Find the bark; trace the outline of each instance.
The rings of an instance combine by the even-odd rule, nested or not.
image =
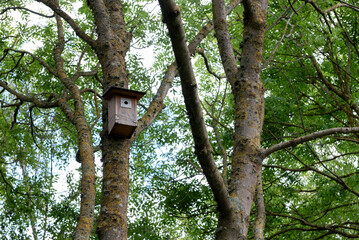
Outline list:
[[[213,0],[212,3],[213,19],[214,23],[215,35],[217,39],[221,57],[222,63],[226,76],[228,80],[231,84],[233,89],[234,81],[238,73],[237,62],[233,51],[233,47],[230,38],[226,16],[226,9],[224,0]]]
[[[78,134],[79,155],[82,160],[81,194],[80,211],[76,228],[73,233],[73,239],[89,239],[91,233],[93,228],[95,197],[95,169],[92,145],[92,139],[90,126],[86,121],[85,116],[84,105],[81,96],[81,91],[75,83],[75,79],[69,78],[66,73],[64,67],[64,60],[61,55],[64,49],[65,43],[62,20],[59,16],[65,19],[75,31],[77,35],[92,46],[94,43],[93,39],[86,35],[72,19],[64,12],[59,7],[58,1],[54,0],[38,0],[53,10],[56,18],[58,39],[53,50],[53,57],[55,64],[54,68],[50,67],[46,62],[30,53],[24,52],[28,54],[36,60],[53,75],[59,79],[66,88],[62,97],[52,94],[48,101],[40,101],[36,98],[25,96],[12,90],[8,89],[7,90],[24,100],[32,103],[32,107],[48,108],[53,107],[59,107],[69,120],[75,127]],[[74,109],[70,107],[67,100],[74,99]],[[55,101],[51,101],[53,97]]]
[[[159,89],[146,114],[139,122],[139,127],[131,139],[115,139],[110,137],[107,133],[107,104],[105,100],[103,103],[103,120],[104,128],[101,135],[102,139],[103,181],[102,189],[101,208],[97,226],[97,232],[100,239],[127,239],[127,203],[129,188],[129,180],[128,161],[131,144],[138,134],[149,126],[164,106],[163,100],[167,93],[173,79],[177,73],[176,64],[172,64],[169,68]],[[78,36],[88,43],[95,51],[99,59],[102,69],[104,81],[103,82],[103,89],[106,90],[112,86],[117,86],[127,88],[128,84],[128,80],[125,62],[125,58],[131,39],[131,35],[127,32],[123,16],[121,1],[113,1],[91,0],[87,2],[92,10],[94,16],[98,38],[96,41],[85,35],[83,31],[79,29],[77,24],[51,0],[39,0],[54,10],[54,12],[67,21],[74,30]],[[196,47],[213,28],[212,23],[208,22],[192,41],[189,45],[186,53],[189,61],[188,49],[192,55]],[[59,99],[57,103],[63,110],[69,118],[78,120],[82,123],[75,125],[84,130],[84,118],[78,116],[68,108],[65,99]],[[84,146],[79,146],[82,164],[88,164],[87,157],[88,152],[81,149],[92,149],[92,145]],[[239,0],[235,0],[230,3],[226,13],[228,13],[238,4]],[[91,232],[91,228],[87,228],[87,233],[79,231],[75,231],[78,237],[84,237]],[[213,160],[206,169],[211,169],[216,174],[217,168]],[[68,87],[77,92],[76,86],[65,78]],[[81,136],[87,136],[86,142],[91,142],[91,133],[80,133]],[[211,149],[209,144],[205,150],[206,154],[211,154]],[[226,188],[217,188],[226,196]],[[93,224],[90,218],[88,219],[88,226]],[[218,185],[214,177],[212,185]],[[85,141],[81,140],[81,144]]]
[[[168,68],[155,97],[151,103],[148,110],[138,122],[138,127],[131,139],[114,139],[107,135],[107,103],[103,102],[103,121],[104,126],[102,138],[103,181],[102,192],[100,216],[99,215],[97,232],[100,239],[127,239],[127,206],[129,187],[129,164],[128,160],[131,144],[138,135],[150,125],[164,106],[163,101],[178,71],[175,63]],[[98,36],[96,52],[100,60],[104,77],[104,91],[111,86],[127,87],[128,81],[124,58],[129,47],[131,36],[126,30],[121,5],[119,1],[105,1],[105,5],[100,1],[91,1],[90,4],[94,14],[96,23]],[[206,24],[190,44],[191,53],[193,53],[196,47],[213,28],[210,24]]]
[[[218,170],[213,160],[206,130],[205,128],[189,54],[185,42],[185,36],[181,21],[179,7],[172,1],[160,1],[163,19],[167,25],[180,74],[183,93],[194,139],[196,154],[209,184],[213,192],[218,206],[219,214],[217,234],[217,239],[246,239],[249,221],[249,217],[262,160],[260,140],[264,111],[263,88],[260,75],[266,20],[267,1],[245,2],[245,39],[243,45],[248,48],[242,52],[242,68],[238,69],[231,42],[226,20],[226,9],[223,1],[213,1],[214,25],[223,64],[227,77],[232,86],[236,102],[235,137],[235,143],[232,163],[231,182],[228,192],[221,178]]]
[[[132,139],[135,139],[137,135],[146,129],[154,120],[160,112],[165,106],[163,103],[163,101],[167,94],[171,86],[173,79],[178,75],[177,62],[173,62],[167,69],[162,80],[160,87],[159,87],[155,96],[151,102],[147,112],[138,122],[138,126],[135,131],[133,135]],[[212,21],[207,22],[202,28],[190,42],[188,45],[188,49],[191,55],[195,53],[196,48],[209,33],[213,30],[214,26]],[[234,8],[240,3],[240,0],[232,0],[226,8],[227,15],[231,13]]]
[[[125,62],[125,57],[132,37],[126,30],[121,4],[121,1],[89,0],[88,3],[94,15],[98,39],[94,40],[84,32],[74,20],[60,8],[57,0],[38,0],[53,10],[58,24],[59,39],[54,50],[55,69],[29,52],[21,51],[21,55],[28,54],[36,60],[51,73],[62,81],[66,88],[62,98],[54,94],[47,102],[15,92],[2,81],[0,83],[7,90],[27,102],[31,102],[36,107],[60,107],[67,117],[76,128],[78,135],[79,149],[78,153],[82,166],[81,193],[81,208],[78,223],[73,235],[73,239],[89,239],[93,226],[95,198],[95,170],[92,145],[91,144],[91,129],[84,116],[84,107],[81,97],[81,91],[75,83],[78,76],[93,75],[93,72],[85,73],[78,72],[70,78],[66,75],[63,65],[64,61],[61,56],[65,43],[61,17],[71,26],[77,35],[94,49],[100,61],[104,80],[103,85],[104,91],[113,86],[128,87],[128,80]],[[103,182],[100,214],[97,226],[97,232],[100,239],[127,239],[127,204],[129,188],[129,153],[132,142],[140,132],[146,129],[153,121],[164,106],[163,100],[171,86],[171,82],[178,73],[175,62],[169,68],[157,93],[144,117],[139,122],[139,126],[134,135],[131,139],[111,138],[107,133],[107,102],[103,101],[103,120],[104,128],[101,135],[102,139]],[[210,21],[200,31],[188,46],[190,53],[194,53],[197,46],[214,27]],[[233,0],[227,9],[228,14],[238,4],[239,0]],[[74,100],[75,111],[70,107],[68,103],[70,99]],[[10,49],[7,51],[18,51]]]
[[[108,108],[107,101],[103,101],[102,113],[103,125],[103,130],[101,135],[102,145],[102,155],[103,169],[102,190],[100,214],[98,219],[97,228],[97,232],[99,239],[127,239],[127,214],[129,187],[129,154],[132,141],[124,138],[115,138],[108,135]],[[105,91],[112,86],[128,88],[128,78],[126,69],[125,58],[131,39],[130,35],[126,30],[121,1],[114,1],[92,0],[88,2],[94,16],[98,38],[94,49],[99,59],[102,68],[103,76],[103,89]]]
[[[244,27],[241,60],[239,70],[235,60],[228,30],[223,0],[213,0],[213,9],[215,30],[222,61],[227,78],[231,84],[236,106],[235,113],[235,122],[234,145],[232,160],[232,167],[230,179],[229,190],[230,197],[235,209],[234,214],[236,221],[232,226],[228,225],[230,217],[220,213],[218,225],[217,239],[246,239],[249,225],[249,218],[262,161],[260,142],[264,115],[264,90],[260,76],[261,70],[262,55],[266,25],[266,17],[268,4],[268,0],[244,0]],[[237,229],[234,233],[232,229]]]
[[[80,212],[78,222],[73,235],[73,239],[89,239],[93,228],[94,216],[94,211],[96,194],[95,189],[95,168],[93,152],[92,145],[92,141],[91,132],[89,127],[84,116],[79,116],[76,120],[75,126],[77,130],[78,134],[79,149],[80,153],[82,171],[81,184],[81,199]]]
[[[100,215],[98,219],[97,231],[99,239],[109,239],[113,240],[122,239],[127,239],[127,212],[129,188],[129,155],[131,143],[131,140],[123,139],[114,139],[107,135],[108,136],[102,138],[103,164],[103,176],[102,191]],[[105,130],[107,132],[106,127]]]
[[[253,225],[253,229],[254,239],[257,240],[264,240],[264,231],[266,218],[265,211],[265,206],[263,193],[262,178],[262,174],[260,169],[260,171],[256,187],[255,195],[255,199],[256,215],[255,220]]]

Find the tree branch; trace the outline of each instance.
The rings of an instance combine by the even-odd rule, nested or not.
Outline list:
[[[339,2],[347,7],[352,9],[356,11],[359,11],[359,6],[356,6],[352,4],[346,2],[342,0],[334,0],[338,2]]]
[[[203,57],[205,65],[207,69],[208,73],[209,73],[215,77],[219,80],[226,77],[222,76],[220,76],[213,71],[211,67],[205,54],[203,49],[196,49],[196,53],[200,54]]]
[[[80,27],[67,13],[62,10],[54,0],[35,0],[44,4],[48,7],[52,9],[55,13],[62,17],[71,27],[75,32],[77,36],[78,36],[83,40],[89,44],[92,48],[95,48],[96,41],[93,39],[83,31]]]
[[[154,120],[165,106],[163,103],[163,101],[171,87],[173,80],[178,74],[177,65],[174,61],[167,69],[165,73],[160,86],[157,91],[146,112],[140,120],[138,120],[138,126],[133,134],[133,138],[134,138],[148,127]],[[202,41],[213,29],[213,23],[211,22],[206,23],[202,28],[191,41],[188,45],[188,48],[191,55],[194,54],[197,47]],[[239,4],[240,0],[232,0],[226,8],[227,10],[227,14],[230,14],[233,9]]]
[[[262,171],[261,169],[258,175],[258,177],[254,199],[256,212],[254,224],[253,223],[254,240],[264,240],[264,233],[266,217],[265,214],[265,207],[263,191],[262,180]]]
[[[228,80],[231,84],[234,90],[234,83],[236,76],[238,72],[237,60],[236,59],[233,51],[233,47],[230,39],[230,35],[228,29],[228,24],[226,18],[226,9],[224,0],[212,0],[212,6],[214,26],[220,54],[223,66]]]
[[[27,11],[28,12],[38,15],[42,17],[49,18],[53,18],[55,15],[54,14],[50,16],[40,13],[24,7],[9,7],[4,9],[0,12],[0,16],[1,15],[10,10],[18,10],[18,9]]]
[[[190,58],[190,53],[185,40],[185,34],[180,13],[180,9],[173,0],[159,0],[163,17],[163,21],[167,26],[171,40],[173,49],[178,66],[178,70],[180,75],[183,95],[184,95],[185,103],[188,114],[194,140],[196,154],[209,184],[212,190],[220,212],[224,214],[231,212],[232,206],[229,196],[222,178],[213,158],[212,151],[203,117],[197,90],[197,85],[191,63]]]
[[[275,145],[267,149],[262,152],[264,156],[265,157],[266,157],[275,152],[286,148],[295,146],[299,144],[303,143],[320,138],[321,138],[332,135],[341,133],[342,134],[355,133],[359,133],[359,127],[351,127],[353,128],[347,127],[341,127],[337,128],[332,128],[312,133],[305,136],[300,137],[284,142]]]
[[[268,215],[283,217],[292,219],[298,221],[302,224],[306,226],[308,226],[312,228],[312,230],[307,229],[309,230],[307,231],[321,231],[325,230],[328,231],[333,234],[338,234],[348,238],[358,238],[359,236],[359,234],[355,234],[347,233],[343,231],[338,230],[338,228],[342,228],[343,227],[341,224],[337,225],[338,224],[323,225],[315,224],[308,221],[308,220],[301,217],[291,216],[293,215],[288,214],[271,212],[267,212]]]
[[[8,52],[11,51],[23,54],[26,54],[30,56],[46,69],[48,71],[53,75],[56,77],[58,76],[56,70],[48,65],[45,61],[35,55],[34,54],[27,51],[14,49],[13,48],[9,48],[5,50],[4,51],[4,57],[3,55],[2,60]]]

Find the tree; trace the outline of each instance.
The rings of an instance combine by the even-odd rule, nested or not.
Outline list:
[[[160,1],[164,21],[168,28],[179,69],[184,97],[194,139],[197,156],[200,162],[204,173],[216,199],[219,213],[216,239],[246,239],[248,231],[252,205],[255,201],[256,213],[253,228],[254,239],[264,239],[263,233],[265,218],[261,171],[264,158],[277,151],[316,139],[339,133],[357,133],[358,129],[352,123],[351,127],[333,128],[315,132],[297,138],[274,145],[265,150],[261,148],[261,135],[264,118],[264,89],[260,78],[263,48],[267,22],[266,17],[267,13],[268,1],[243,1],[244,10],[242,46],[240,67],[237,67],[237,61],[235,57],[226,18],[224,1],[212,1],[214,27],[224,70],[228,81],[231,85],[235,106],[234,124],[235,126],[233,138],[234,143],[232,156],[230,180],[228,188],[222,179],[212,155],[211,145],[207,135],[196,88],[196,82],[190,61],[190,55],[186,48],[184,31],[182,25],[179,8],[173,1]],[[351,69],[351,57],[349,53],[347,69],[341,74],[340,63],[332,61],[338,75],[347,75],[347,80],[342,79],[342,91],[331,84],[322,73],[314,56],[309,54],[310,59],[319,77],[329,89],[342,99],[348,99],[351,89],[348,82],[348,75]],[[325,14],[339,7],[348,7],[358,11],[356,6],[346,3],[331,6],[323,11],[318,4],[311,1],[304,1],[310,3],[323,17],[330,30],[330,26]],[[347,185],[342,178],[324,166],[329,173],[321,173],[340,183],[356,195],[356,191]],[[346,37],[346,42],[351,53],[349,42],[357,46],[347,33],[343,33]],[[322,236],[339,233],[345,236],[357,236],[338,231],[334,232],[329,231]],[[334,52],[328,53],[334,60]],[[298,14],[291,3],[294,13]],[[275,47],[270,58],[275,54]],[[357,108],[350,103],[353,109]],[[290,20],[289,18],[286,29]]]
[[[38,67],[37,72],[30,76],[32,85],[30,89],[22,82],[27,78],[20,78],[21,88],[2,80],[0,86],[15,97],[8,100],[18,102],[7,107],[16,107],[12,125],[17,124],[17,111],[26,104],[30,104],[29,109],[53,109],[60,110],[74,127],[77,137],[82,176],[81,181],[81,206],[76,228],[73,235],[73,239],[88,239],[92,231],[94,222],[95,198],[95,175],[93,138],[91,131],[95,131],[94,127],[99,118],[99,107],[97,98],[102,98],[97,89],[107,90],[111,86],[128,87],[129,80],[125,63],[125,57],[130,46],[131,33],[127,31],[121,2],[105,1],[88,1],[90,10],[84,4],[82,12],[89,17],[83,27],[65,12],[58,1],[49,1],[39,1],[53,11],[53,16],[35,12],[22,6],[22,2],[15,2],[3,3],[3,15],[12,10],[24,10],[26,14],[32,13],[45,17],[57,19],[55,25],[46,26],[44,33],[54,36],[33,34],[36,38],[44,39],[44,53],[41,48],[37,53],[45,55],[40,57],[31,52],[15,49],[22,44],[15,41],[13,46],[4,45],[4,55],[1,60],[4,65],[3,76],[16,75],[27,62],[22,58],[27,57],[29,62]],[[143,117],[139,120],[138,127],[131,139],[120,138],[116,139],[109,136],[107,126],[107,101],[102,102],[102,117],[103,129],[101,133],[101,143],[103,168],[102,191],[101,208],[97,223],[97,232],[100,239],[127,239],[127,202],[129,187],[129,151],[132,143],[140,133],[150,125],[164,106],[163,101],[176,74],[176,64],[169,66],[155,97],[152,101]],[[44,68],[48,79],[57,79],[56,88],[48,87],[43,89],[39,79],[33,80]],[[79,53],[67,52],[65,46],[71,46],[72,42],[68,43],[66,39],[74,38],[77,45],[84,50]],[[193,50],[210,30],[206,25],[201,33],[193,41],[192,46]],[[91,106],[86,105],[88,98],[83,96],[89,93],[94,96],[95,113],[90,112]],[[86,31],[90,27],[86,24],[94,24],[97,36],[96,40]],[[78,64],[70,60],[67,65],[64,57],[78,57]],[[88,56],[90,62],[88,66],[81,66],[84,56]],[[46,41],[47,36],[55,43],[51,51],[50,42]],[[69,25],[71,29],[64,29],[63,19]],[[30,123],[31,129],[36,128],[30,115]],[[86,117],[95,119],[94,124],[90,124]],[[12,19],[5,18],[4,26]],[[11,33],[4,38],[12,38]],[[55,26],[56,32],[50,30]],[[84,71],[85,67],[91,70]],[[87,80],[81,83],[82,78]],[[65,2],[63,7],[68,7]],[[36,92],[41,94],[37,97]]]
[[[181,9],[172,1],[160,1],[164,21],[168,27],[177,63],[168,65],[154,96],[146,100],[147,106],[131,139],[115,138],[108,135],[107,122],[107,102],[102,100],[100,93],[112,86],[139,88],[148,85],[149,94],[152,88],[135,57],[126,62],[132,38],[144,45],[151,41],[163,46],[156,66],[162,70],[165,65],[159,61],[168,60],[168,40],[157,21],[147,22],[151,15],[142,9],[143,5],[140,1],[126,2],[94,0],[82,4],[77,19],[72,17],[70,1],[37,0],[51,11],[45,14],[28,9],[23,1],[12,1],[1,4],[3,16],[14,10],[21,11],[24,18],[36,15],[50,19],[47,25],[42,27],[20,24],[17,29],[11,29],[11,17],[3,17],[1,70],[2,104],[3,109],[2,136],[8,135],[18,146],[9,148],[2,162],[7,163],[16,155],[17,163],[26,170],[25,164],[36,173],[22,172],[23,183],[15,182],[16,168],[11,172],[1,164],[1,171],[5,189],[33,204],[34,192],[30,187],[33,182],[38,184],[37,190],[46,186],[47,194],[35,198],[43,201],[32,205],[39,209],[45,206],[55,206],[55,199],[51,198],[53,174],[44,171],[39,182],[36,171],[40,166],[33,156],[58,156],[64,151],[56,146],[68,150],[76,142],[81,163],[81,203],[78,216],[69,221],[69,226],[76,224],[73,235],[74,239],[89,239],[95,223],[99,239],[127,239],[127,209],[129,189],[129,154],[132,147],[135,156],[144,156],[133,141],[148,142],[147,136],[139,135],[149,128],[149,140],[167,131],[153,123],[165,106],[164,100],[177,74],[179,74],[197,156],[201,167],[196,166],[190,148],[177,153],[188,173],[204,174],[211,191],[200,181],[179,182],[155,171],[155,167],[144,165],[156,174],[152,177],[161,180],[163,187],[176,186],[160,194],[165,200],[164,207],[180,210],[172,215],[197,215],[187,210],[191,208],[209,217],[203,225],[207,232],[218,218],[216,239],[246,239],[249,233],[256,239],[264,239],[265,210],[262,185],[271,186],[263,192],[268,195],[266,202],[270,229],[267,234],[297,237],[307,231],[314,232],[313,239],[334,234],[356,238],[355,221],[348,215],[336,225],[323,217],[328,213],[346,206],[357,207],[354,200],[347,193],[357,196],[354,158],[347,169],[337,169],[333,159],[353,154],[351,142],[355,141],[358,130],[356,122],[356,74],[352,55],[357,53],[357,19],[347,12],[359,11],[354,2],[332,1],[324,3],[311,1],[275,2],[268,7],[271,11],[267,20],[268,2],[263,0],[243,1],[230,1],[226,8],[224,0],[210,3],[180,1]],[[338,191],[338,185],[346,191],[337,201],[347,201],[343,204],[326,207],[323,202],[318,212],[324,215],[319,220],[309,218],[304,208],[314,205],[314,199],[304,193],[306,186],[315,186],[326,183]],[[33,238],[37,238],[36,214],[43,216],[41,236],[45,237],[49,218],[59,216],[58,211],[51,216],[47,210],[38,213],[32,212],[28,219],[32,228]],[[96,196],[94,152],[101,148],[103,166],[101,196]],[[22,50],[26,42],[25,33],[44,44],[34,52]],[[210,96],[216,84],[203,78],[219,79],[220,92],[201,102],[196,88]],[[130,234],[136,236],[135,226],[151,226],[151,217],[147,215],[142,222],[131,220]],[[68,139],[53,146],[52,138],[60,133],[70,135]],[[178,205],[172,199],[184,192],[192,194]],[[302,205],[292,211],[288,203],[299,198]],[[154,211],[155,202],[150,198],[142,208]],[[304,29],[312,29],[316,27],[317,44]],[[181,12],[188,13],[194,11],[182,27]],[[293,21],[303,16],[309,18],[297,28]],[[281,158],[295,159],[296,164],[281,165]],[[227,84],[220,81],[223,77],[215,72],[223,70],[231,90],[227,89]],[[286,218],[286,227],[282,230],[275,217]],[[217,43],[221,61],[210,51]],[[145,39],[148,29],[159,35],[151,39]],[[158,120],[168,124],[173,116],[164,115]],[[219,217],[208,194],[213,192]],[[173,221],[170,225],[186,225],[187,216],[184,221]],[[289,198],[287,203],[277,196],[279,191]],[[197,53],[194,71],[189,59]],[[169,236],[150,230],[148,236]],[[44,170],[52,163],[42,157]],[[310,183],[301,185],[293,179],[302,179]],[[321,144],[327,147],[327,152],[311,143]],[[318,194],[329,194],[326,188],[317,190]],[[199,197],[206,200],[201,204],[192,201]],[[101,208],[97,211],[96,199],[101,199]],[[207,134],[206,123],[210,125],[213,133]],[[308,172],[313,172],[321,176],[313,179]],[[329,154],[334,155],[323,161],[321,156]],[[250,214],[255,201],[255,218]],[[214,29],[216,34],[202,41]],[[264,113],[264,97],[269,105]],[[158,219],[174,219],[165,214]],[[282,181],[297,183],[288,187]],[[266,157],[265,161],[262,184],[262,163]],[[169,102],[168,106],[175,109],[176,104]],[[170,169],[175,172],[182,171],[178,167]],[[202,81],[208,84],[206,88],[201,88]],[[166,141],[176,143],[173,139],[165,137]],[[176,121],[183,122],[183,113]],[[195,74],[202,78],[197,84]],[[207,117],[202,116],[202,109],[206,110]],[[261,73],[267,90],[262,86]],[[140,168],[136,166],[133,171],[135,175]],[[191,41],[187,45],[185,33]],[[304,177],[295,173],[308,173]],[[213,24],[205,18],[213,18]],[[199,63],[199,55],[205,60]],[[287,173],[281,178],[280,171]],[[191,139],[182,139],[190,144]],[[344,39],[344,46],[338,38]],[[32,183],[29,176],[34,176]]]

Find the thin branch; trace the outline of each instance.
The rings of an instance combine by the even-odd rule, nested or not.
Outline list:
[[[287,7],[283,13],[269,26],[266,28],[266,32],[267,32],[275,26],[284,18],[285,18],[292,8],[292,6],[288,6],[290,7]],[[292,4],[292,5],[296,2],[298,1],[296,0],[294,0]]]
[[[347,7],[352,9],[356,11],[359,11],[359,6],[355,6],[355,5],[348,3],[342,0],[334,0],[343,4]]]
[[[271,212],[267,212],[268,215],[283,217],[292,219],[298,221],[302,224],[309,227],[313,228],[313,231],[321,231],[325,230],[330,232],[334,234],[339,234],[345,237],[350,238],[358,238],[359,236],[359,234],[353,234],[347,233],[343,231],[337,230],[343,226],[339,225],[335,225],[333,224],[327,225],[321,225],[312,223],[305,219],[300,217],[294,216],[288,214]]]
[[[26,95],[23,94],[16,91],[9,87],[7,83],[3,81],[0,80],[0,87],[2,87],[10,93],[14,95],[19,99],[24,102],[29,102],[33,103],[36,107],[43,108],[49,108],[58,107],[59,105],[58,101],[59,101],[60,98],[54,93],[50,94],[50,96],[48,100],[44,100],[44,101],[38,99],[32,96]],[[54,98],[56,100],[52,101],[50,101]]]
[[[292,13],[289,17],[284,28],[283,32],[281,37],[272,51],[268,59],[263,63],[262,68],[263,69],[267,67],[274,58],[274,56],[279,47],[282,43],[286,35],[289,24],[291,19],[294,15],[294,13]],[[289,35],[291,35],[294,29],[294,27],[292,27],[290,31]],[[291,1],[289,0],[288,0],[289,2]],[[301,8],[303,6],[302,4]]]
[[[205,106],[201,103],[203,108],[208,115],[217,123],[225,129],[230,133],[233,134],[233,130],[229,128],[229,127],[225,125],[221,122],[220,122],[218,118],[213,115],[213,114],[209,112]]]
[[[321,17],[323,17],[326,24],[327,25],[330,32],[331,34],[332,32],[332,31],[329,23],[324,11],[321,9],[317,3],[312,1],[313,0],[301,0],[304,1],[306,3],[310,3],[317,12],[323,16]]]
[[[294,7],[291,1],[292,0],[288,0],[288,2],[291,8],[296,15],[298,15],[298,13]],[[295,1],[294,0],[294,2],[295,2]]]
[[[203,57],[204,61],[206,67],[208,72],[219,80],[226,77],[223,76],[220,76],[214,72],[209,64],[208,60],[205,54],[203,49],[196,49],[196,53],[200,54]]]
[[[343,186],[343,188],[348,190],[350,192],[357,196],[359,196],[359,192],[353,189],[342,179],[338,176],[334,174],[332,175],[328,173],[321,171],[311,165],[309,165],[304,162],[295,154],[287,149],[283,149],[286,151],[296,158],[301,164],[305,166],[305,168],[315,172],[328,178],[336,182],[342,186]],[[284,167],[279,167],[282,168]]]
[[[30,56],[35,60],[47,70],[53,75],[57,77],[57,73],[56,70],[51,67],[42,59],[38,57],[32,53],[31,53],[27,51],[14,49],[13,48],[9,48],[5,50],[4,53],[9,51],[18,52],[16,53],[26,54]]]
[[[192,159],[186,158],[186,161],[198,171],[196,172],[203,173],[202,169],[194,163],[190,160]]]
[[[50,15],[46,15],[32,10],[24,7],[9,7],[4,9],[0,12],[0,16],[1,15],[10,10],[18,10],[18,9],[27,11],[28,12],[38,15],[42,17],[49,18],[53,18],[55,15],[54,14],[49,16]]]

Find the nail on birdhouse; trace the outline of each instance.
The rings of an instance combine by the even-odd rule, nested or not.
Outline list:
[[[104,93],[103,97],[108,101],[108,131],[109,135],[117,137],[123,137],[130,138],[135,130],[137,126],[137,103],[139,99],[143,97],[146,93],[137,91],[116,87],[111,87]]]

